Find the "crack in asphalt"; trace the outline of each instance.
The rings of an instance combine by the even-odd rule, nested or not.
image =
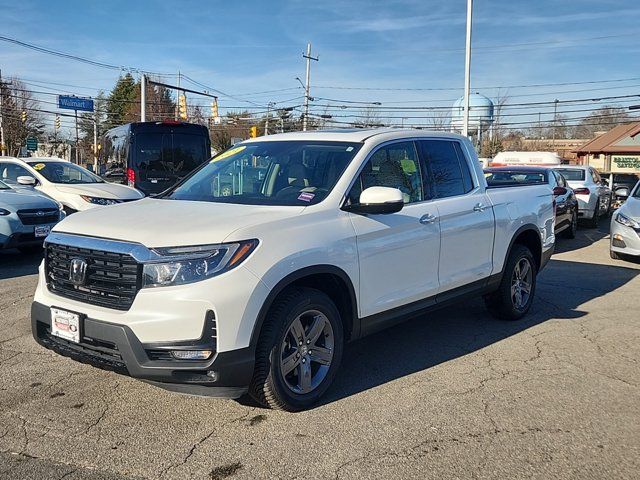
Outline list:
[[[257,409],[253,408],[237,417],[221,424],[205,435],[192,445],[183,460],[174,464],[171,464],[161,470],[157,477],[159,479],[163,478],[169,471],[185,465],[195,452],[197,448],[213,436],[214,433],[219,430],[230,424],[244,420]]]

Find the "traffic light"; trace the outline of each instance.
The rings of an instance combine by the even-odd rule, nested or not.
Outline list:
[[[61,120],[59,115],[56,115],[55,121],[54,124],[56,130],[60,129],[61,125]]]
[[[184,120],[187,119],[187,111],[186,96],[182,93],[179,97],[178,105],[179,117],[180,118]]]
[[[254,126],[250,127],[250,138],[256,138],[257,136],[257,126]]]
[[[23,110],[21,113],[21,120],[23,124],[26,123],[27,117],[27,112]]]

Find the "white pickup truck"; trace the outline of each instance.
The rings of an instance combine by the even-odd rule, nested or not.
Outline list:
[[[247,392],[263,405],[293,411],[310,407],[326,392],[338,370],[345,343],[468,295],[483,295],[490,312],[501,318],[514,321],[527,313],[533,300],[537,275],[550,258],[554,245],[554,209],[551,189],[543,185],[515,188],[488,189],[471,142],[458,135],[408,130],[346,130],[283,134],[246,141],[217,156],[175,186],[155,198],[77,213],[63,220],[48,237],[32,311],[32,331],[38,343],[65,356],[179,392],[236,398]]]

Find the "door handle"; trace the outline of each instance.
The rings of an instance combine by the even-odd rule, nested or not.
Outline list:
[[[487,207],[481,203],[477,203],[473,208],[473,211],[478,212],[483,212]]]
[[[424,225],[433,224],[437,219],[438,218],[434,215],[430,214],[424,214],[419,220],[420,223]]]

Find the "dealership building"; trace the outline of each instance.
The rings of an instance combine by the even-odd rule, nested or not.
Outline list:
[[[592,166],[602,172],[640,174],[640,122],[633,122],[620,125],[605,133],[593,139],[574,150],[577,156],[577,163]]]

